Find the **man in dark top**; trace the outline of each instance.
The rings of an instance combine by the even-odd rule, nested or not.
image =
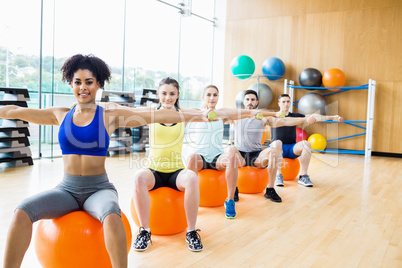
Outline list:
[[[307,173],[311,157],[311,145],[308,141],[304,140],[296,143],[296,126],[282,126],[284,127],[271,128],[271,142],[282,141],[283,157],[292,159],[299,158],[301,166],[300,175],[297,183],[307,187],[312,187],[313,185]],[[290,96],[286,94],[281,94],[278,100],[278,104],[280,108],[281,116],[286,117],[305,117],[305,115],[298,113],[293,113],[289,112],[289,109],[292,104],[291,103]],[[277,173],[275,184],[277,186],[284,186],[283,179],[280,168],[278,168]],[[338,121],[342,122],[343,118],[337,115],[333,116],[321,116],[319,121],[326,120],[331,120]]]

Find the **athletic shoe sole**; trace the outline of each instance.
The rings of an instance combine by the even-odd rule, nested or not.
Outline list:
[[[313,185],[311,184],[306,184],[303,182],[300,181],[297,183],[306,187],[313,187]]]
[[[203,250],[203,248],[201,249],[191,249],[189,246],[188,249],[193,252],[199,252]],[[189,244],[189,240],[188,242],[187,239],[185,239],[187,243],[188,244]]]
[[[132,248],[136,251],[137,251],[141,252],[146,250],[147,248],[148,250],[148,245],[146,248],[142,249],[138,249],[134,247]]]
[[[274,200],[269,197],[265,194],[264,195],[265,198],[277,203],[281,203],[283,201],[281,200]]]

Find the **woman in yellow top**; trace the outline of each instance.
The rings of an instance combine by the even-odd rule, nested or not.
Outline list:
[[[188,227],[187,229],[186,240],[191,251],[201,251],[203,247],[196,225],[199,202],[199,187],[197,174],[193,171],[185,169],[181,156],[185,127],[184,123],[168,124],[162,124],[156,123],[150,125],[150,153],[149,155],[150,165],[146,168],[140,170],[136,173],[134,178],[135,184],[133,197],[139,221],[141,225],[139,234],[134,244],[134,249],[138,251],[143,251],[147,249],[148,245],[151,241],[151,232],[149,228],[150,201],[148,192],[161,187],[168,187],[176,190],[185,192],[184,198],[186,215]],[[157,110],[173,110],[181,112],[185,112],[194,111],[194,109],[180,109],[178,101],[179,95],[179,85],[176,80],[168,77],[162,80],[159,85],[157,92],[160,101]]]

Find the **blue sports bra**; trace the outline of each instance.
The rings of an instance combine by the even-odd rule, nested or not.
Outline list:
[[[97,106],[94,118],[90,124],[86,126],[78,126],[73,123],[73,116],[75,109],[75,105],[66,115],[60,127],[58,135],[59,142],[63,155],[70,154],[101,156],[106,156],[110,142],[110,138],[104,125],[103,114],[103,107]]]

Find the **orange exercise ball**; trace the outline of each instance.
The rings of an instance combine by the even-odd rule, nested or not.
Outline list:
[[[198,172],[199,185],[200,195],[200,200],[199,205],[203,207],[215,207],[224,205],[224,202],[228,195],[227,190],[227,185],[225,177],[225,170],[220,171],[216,170],[209,169],[205,169]]]
[[[281,171],[283,178],[285,181],[289,181],[294,179],[298,176],[300,169],[300,163],[298,159],[283,158],[283,161],[281,165]]]
[[[265,129],[262,136],[261,144],[264,144],[266,140],[266,134]]]
[[[104,238],[104,232],[102,223],[83,211],[75,211],[55,219],[40,220],[37,229],[35,239],[35,248],[38,259],[42,266],[46,268],[85,268],[89,267],[106,268],[112,267],[109,255],[106,249]],[[123,211],[121,214],[127,238],[127,254],[130,252],[132,236],[130,225],[128,220]]]
[[[323,135],[315,133],[316,134],[312,134],[308,139],[308,142],[310,142],[311,146],[312,149],[317,150],[325,150],[327,143],[325,138]]]
[[[184,192],[181,192],[168,187],[162,187],[149,192],[150,202],[150,210],[149,227],[152,234],[161,235],[170,235],[182,232],[187,228],[186,216],[184,206]],[[132,198],[130,208],[132,217],[136,225],[139,227],[141,226],[138,217]]]
[[[345,84],[346,79],[344,73],[340,69],[334,68],[330,68],[332,69],[328,69],[324,74],[322,80],[324,87],[343,87]],[[329,89],[327,90],[334,91],[338,91],[341,89]]]
[[[267,169],[262,169],[250,166],[246,166],[244,167],[238,168],[238,179],[237,183],[238,189],[240,193],[259,193],[265,190],[268,184],[269,178]]]

